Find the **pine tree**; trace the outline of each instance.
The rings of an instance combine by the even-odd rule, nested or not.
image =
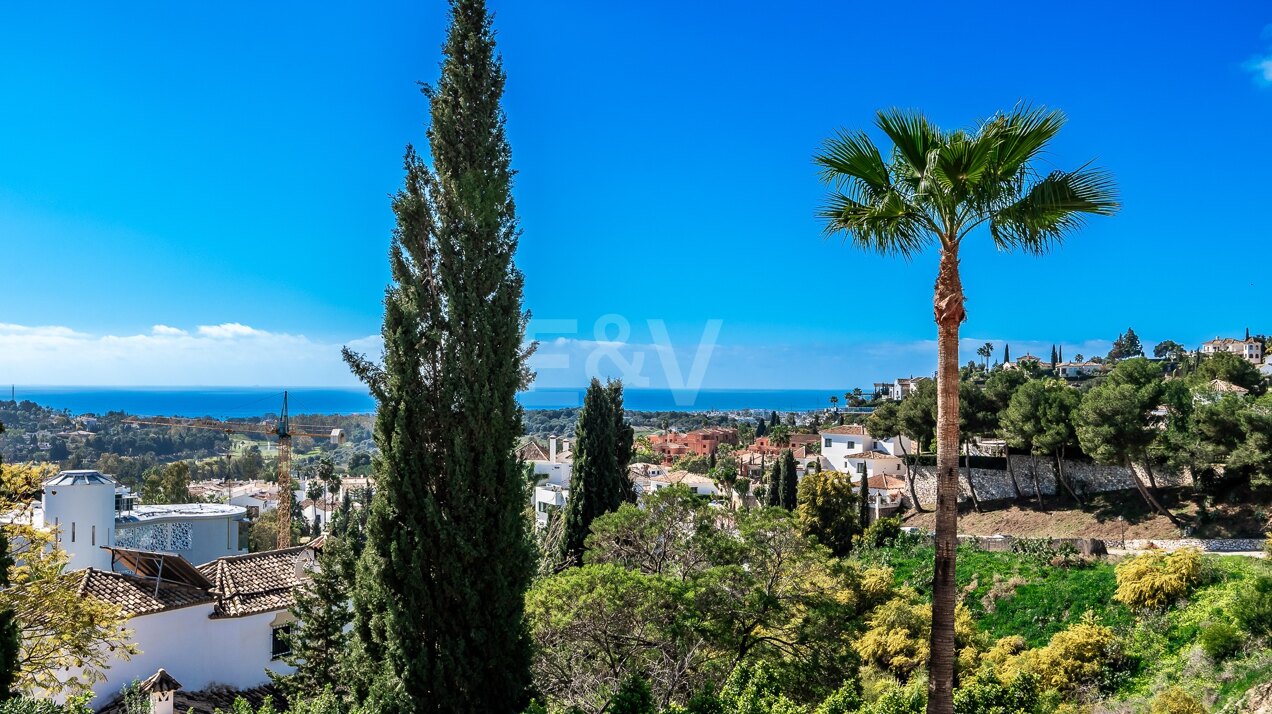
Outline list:
[[[291,612],[297,620],[287,637],[291,652],[281,659],[297,670],[290,675],[270,675],[292,701],[321,694],[325,686],[340,684],[344,679],[342,667],[349,637],[346,628],[353,619],[348,603],[349,595],[346,577],[347,562],[352,557],[347,544],[341,538],[329,537],[323,544],[318,560],[318,567],[313,570],[304,586],[296,589]]]
[[[780,464],[781,494],[781,506],[789,511],[794,511],[797,506],[797,500],[798,478],[796,461],[791,450],[787,449],[783,452]]]
[[[530,649],[522,601],[534,567],[524,516],[522,473],[515,452],[522,416],[515,394],[528,380],[522,305],[523,276],[512,264],[519,232],[511,190],[513,176],[500,101],[506,76],[496,52],[491,19],[482,0],[454,0],[439,83],[424,90],[432,112],[428,131],[432,168],[409,146],[404,157],[405,181],[392,203],[397,222],[390,251],[391,284],[384,297],[383,364],[346,350],[345,358],[378,401],[374,437],[381,453],[376,461],[376,490],[367,523],[367,536],[353,596],[355,616],[355,696],[379,712],[521,712],[528,700]]]
[[[782,488],[783,490],[781,462],[776,460],[769,475],[766,493],[766,505],[775,507],[783,505],[782,498]]]
[[[581,566],[585,541],[594,518],[617,510],[624,502],[635,502],[635,493],[627,470],[633,448],[634,430],[624,420],[621,382],[611,382],[604,386],[594,377],[586,393],[575,431],[574,459],[571,476],[571,488],[565,514],[564,531],[561,541],[563,565]]]

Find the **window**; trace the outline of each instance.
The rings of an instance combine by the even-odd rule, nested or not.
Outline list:
[[[96,527],[94,524],[91,528],[91,545],[96,546]]]
[[[828,448],[832,446],[832,440],[829,438],[825,438],[824,443],[824,448]]]
[[[851,449],[856,448],[857,444],[856,442],[852,440],[848,440],[846,443],[846,448]]]
[[[292,625],[290,624],[272,628],[271,643],[271,660],[277,660],[284,656],[291,654],[291,647],[289,639],[292,631]]]
[[[71,528],[71,541],[73,544],[76,540],[76,523],[72,521]]]

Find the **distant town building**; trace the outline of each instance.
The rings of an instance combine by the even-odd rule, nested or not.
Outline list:
[[[738,445],[738,434],[736,429],[721,427],[709,427],[684,433],[672,431],[665,434],[653,434],[648,437],[652,450],[663,457],[664,461],[669,462],[680,456],[691,455],[707,456],[714,453],[721,444]]]
[[[1063,362],[1056,365],[1057,376],[1067,379],[1082,379],[1098,375],[1104,370],[1104,365],[1100,363],[1087,361],[1088,362]]]
[[[1257,366],[1264,361],[1264,344],[1259,340],[1248,337],[1243,340],[1232,338],[1221,338],[1217,336],[1214,340],[1203,342],[1201,351],[1205,355],[1210,355],[1220,352],[1227,352],[1235,354]]]
[[[931,381],[929,377],[912,377],[906,378],[899,378],[891,382],[880,382],[874,384],[876,398],[899,401],[917,390],[924,381]]]

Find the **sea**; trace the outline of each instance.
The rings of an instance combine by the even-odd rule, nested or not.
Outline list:
[[[15,386],[0,392],[0,399],[29,400],[44,406],[77,414],[122,411],[133,415],[191,417],[244,418],[279,412],[286,390],[290,414],[357,414],[375,412],[375,401],[365,389],[354,387],[305,387],[284,389],[280,387],[144,387],[43,386]],[[736,389],[682,390],[629,388],[624,390],[625,408],[637,411],[664,411],[737,412],[749,410],[770,411],[805,411],[829,407],[831,394],[842,395],[845,390],[790,390]],[[517,396],[525,409],[554,409],[573,408],[581,405],[585,389],[531,389]]]

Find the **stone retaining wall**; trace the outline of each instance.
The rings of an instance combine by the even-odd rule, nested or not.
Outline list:
[[[1195,548],[1207,552],[1241,552],[1262,551],[1265,539],[1147,539],[1145,540],[1128,540],[1123,547],[1127,550],[1137,550],[1156,549],[1171,551],[1187,548]],[[1110,546],[1118,547],[1117,541],[1106,541]]]
[[[972,468],[972,478],[978,498],[983,501],[1016,499],[1016,491],[1011,478],[1013,471],[1023,497],[1036,497],[1033,472],[1036,467],[1038,488],[1044,496],[1055,495],[1057,488],[1054,459],[1040,457],[1036,459],[1023,455],[1010,456],[1011,470]],[[1065,460],[1062,467],[1065,478],[1080,495],[1134,489],[1136,486],[1129,470],[1123,467]],[[932,466],[914,466],[915,488],[920,502],[926,505],[936,503],[936,469]],[[1191,485],[1191,479],[1185,475],[1155,470],[1154,475],[1158,487]],[[970,500],[966,476],[967,468],[959,470],[960,484],[959,501]],[[1136,469],[1145,485],[1149,483],[1147,473],[1138,465]],[[1067,493],[1060,486],[1061,494]],[[909,500],[908,491],[904,496]]]

